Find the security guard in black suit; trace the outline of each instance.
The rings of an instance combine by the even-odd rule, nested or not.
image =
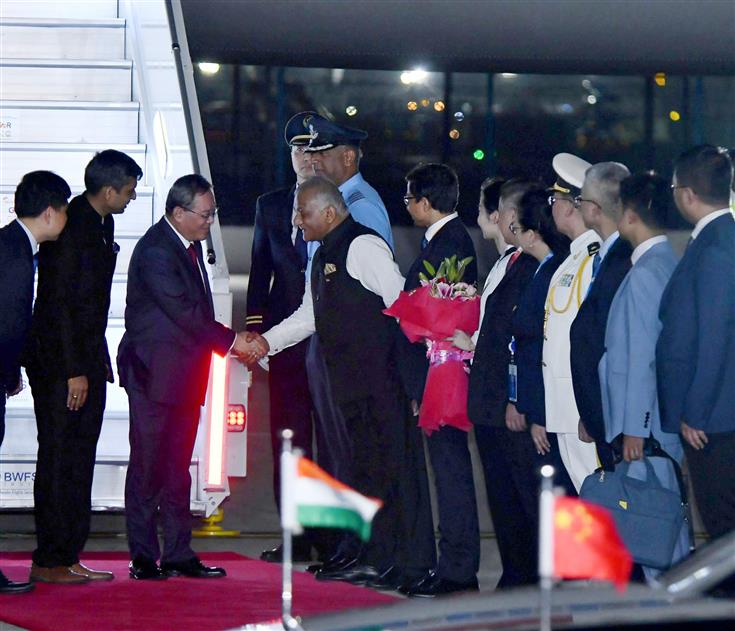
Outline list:
[[[136,198],[135,189],[143,172],[131,157],[109,148],[95,155],[84,170],[85,191],[70,201],[67,225],[57,241],[43,244],[39,250],[38,287],[27,351],[24,360],[33,395],[39,444],[34,490],[35,521],[38,545],[33,554],[31,581],[66,583],[113,579],[111,573],[91,570],[80,563],[79,556],[88,537],[91,517],[91,493],[97,443],[101,429],[106,400],[106,386],[112,379],[112,369],[105,336],[110,305],[112,281],[119,248],[114,240],[114,215],[123,213],[129,202]]]
[[[274,190],[259,197],[256,203],[255,229],[251,257],[251,267],[247,296],[246,330],[262,333],[284,320],[298,308],[304,293],[307,250],[302,231],[293,224],[294,195],[298,184],[313,175],[309,153],[304,152],[311,136],[304,133],[303,118],[315,112],[302,112],[291,118],[285,128],[285,140],[291,150],[292,166],[298,182],[293,186]],[[269,359],[270,428],[273,459],[273,486],[276,503],[280,508],[280,472],[281,430],[288,428],[294,431],[294,445],[302,450],[308,459],[312,457],[313,416],[315,412],[310,393],[305,362],[308,339]],[[294,539],[293,560],[298,562],[311,560],[311,544],[305,536]],[[282,550],[280,545],[261,554],[261,560],[276,562],[282,561]]]

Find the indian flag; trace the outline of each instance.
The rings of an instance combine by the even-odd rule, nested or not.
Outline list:
[[[290,530],[295,534],[301,533],[304,527],[320,527],[348,529],[354,531],[365,541],[370,539],[371,521],[382,505],[381,500],[364,496],[332,477],[311,461],[295,453],[283,452],[281,456],[281,522],[283,530]]]

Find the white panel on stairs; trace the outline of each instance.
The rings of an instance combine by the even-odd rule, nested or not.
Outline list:
[[[139,104],[132,102],[116,103],[73,101],[0,101],[0,140],[16,142],[111,143],[133,144],[138,142],[138,126]]]
[[[0,142],[0,160],[2,164],[0,184],[16,186],[24,174],[30,171],[41,169],[54,171],[66,179],[70,186],[83,185],[84,168],[98,151],[110,148],[116,149],[130,155],[142,168],[145,163],[145,145],[95,144],[14,143],[10,142]]]
[[[125,21],[121,19],[94,20],[45,19],[37,18],[0,18],[0,58],[85,59],[123,59],[125,55]]]
[[[111,301],[109,313],[109,318],[123,318],[125,306],[127,285],[127,279],[122,277],[114,277],[111,290]]]
[[[161,216],[154,216],[153,201],[153,188],[139,184],[136,190],[136,200],[131,201],[123,214],[115,215],[115,235],[122,237],[141,236]],[[0,186],[0,228],[15,219],[13,208],[16,184]],[[85,190],[83,186],[72,186],[72,198]]]
[[[115,234],[115,241],[120,248],[117,257],[116,265],[114,274],[117,276],[122,276],[127,275],[129,265],[133,250],[138,240],[139,235],[128,237]]]
[[[110,61],[80,60],[49,60],[37,59],[15,60],[2,58],[0,62],[0,94],[4,100],[69,100],[92,101],[129,101],[131,97],[131,74],[132,62],[126,60]]]
[[[0,0],[0,17],[21,17],[95,19],[114,18],[118,17],[118,0]]]

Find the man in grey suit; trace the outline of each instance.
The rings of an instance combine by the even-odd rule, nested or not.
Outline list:
[[[683,449],[678,434],[662,431],[656,387],[655,349],[661,326],[658,316],[660,298],[678,261],[666,237],[664,227],[671,196],[667,182],[657,174],[645,173],[626,178],[620,186],[623,213],[618,224],[619,234],[633,246],[632,267],[618,288],[611,305],[605,335],[605,352],[599,363],[599,368],[606,442],[612,443],[622,435],[622,451],[624,459],[629,462],[637,461],[629,469],[629,476],[645,479],[646,471],[643,461],[645,440],[652,436],[670,456],[679,462],[683,460]],[[663,457],[649,459],[658,477],[666,488],[678,491],[678,484],[672,463]],[[690,542],[688,527],[684,523],[671,560],[671,565],[687,554]],[[644,573],[651,579],[660,571],[643,566]]]
[[[710,537],[717,538],[735,529],[735,478],[732,474],[732,464],[735,458],[735,257],[735,218],[730,207],[733,181],[733,164],[726,150],[703,144],[687,151],[676,160],[672,186],[677,207],[684,218],[695,224],[689,244],[662,297],[659,316],[663,324],[656,355],[659,400],[663,430],[681,432],[699,512]]]

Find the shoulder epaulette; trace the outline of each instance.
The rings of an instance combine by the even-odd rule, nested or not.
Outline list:
[[[364,194],[359,190],[354,190],[349,196],[346,201],[348,206],[355,203],[360,200],[365,199]]]
[[[600,250],[601,246],[599,242],[593,242],[587,246],[588,255],[591,256],[595,255],[599,250]]]

